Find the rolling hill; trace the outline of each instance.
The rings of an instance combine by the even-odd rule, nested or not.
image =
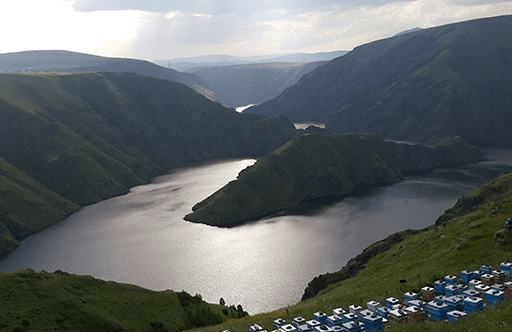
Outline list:
[[[344,134],[329,136],[310,134],[297,137],[274,152],[267,154],[250,167],[240,172],[236,180],[232,181],[204,200],[193,207],[193,212],[185,216],[185,220],[223,227],[229,227],[277,213],[285,212],[308,200],[329,197],[347,196],[362,186],[391,184],[399,182],[403,177],[402,173],[409,171],[429,169],[443,165],[453,165],[478,161],[480,157],[479,151],[463,142],[458,138],[446,141],[433,147],[422,145],[401,144],[383,141],[377,134]]]
[[[356,48],[343,57],[337,58],[307,74],[297,83],[283,92],[277,97],[258,106],[249,108],[244,112],[270,115],[283,114],[295,122],[324,122],[329,130],[336,133],[357,132],[376,132],[386,139],[427,142],[443,136],[459,136],[471,143],[503,143],[512,139],[512,34],[512,16],[500,16],[457,23],[408,33],[370,43]]]
[[[163,291],[157,292],[132,285],[100,280],[89,276],[79,276],[66,273],[58,270],[53,273],[45,272],[35,272],[29,269],[0,274],[0,294],[4,300],[0,302],[0,330],[5,331],[104,331],[117,332],[140,331],[181,331],[220,323],[227,320],[247,315],[241,306],[237,307],[209,304],[203,301],[200,295],[192,296],[185,292]]]
[[[298,133],[290,122],[281,117],[267,118],[260,115],[240,114],[211,101],[179,83],[127,73],[88,73],[63,75],[51,74],[24,75],[20,74],[0,74],[0,221],[0,253],[16,247],[16,240],[60,220],[81,206],[127,192],[128,188],[145,183],[152,177],[174,167],[214,158],[259,156],[276,149]]]
[[[60,50],[53,50],[49,51],[31,51],[0,54],[0,73],[29,73],[52,72],[66,72],[73,73],[107,71],[110,72],[121,72],[134,73],[151,77],[168,80],[184,84],[210,99],[226,106],[232,106],[232,103],[212,90],[207,84],[198,77],[190,73],[183,73],[156,65],[150,62],[142,60],[122,58],[111,58]]]

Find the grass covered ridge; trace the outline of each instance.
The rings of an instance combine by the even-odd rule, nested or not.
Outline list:
[[[136,286],[104,281],[88,276],[77,276],[58,271],[54,273],[42,272],[37,273],[29,269],[0,274],[0,331],[107,331],[177,331],[215,324],[244,315],[243,311],[219,305],[208,304],[201,299],[200,295],[192,296],[184,292],[163,291],[159,292],[152,291]]]
[[[402,241],[393,245],[389,250],[380,253],[368,260],[365,267],[356,276],[329,286],[315,297],[283,309],[246,318],[240,321],[204,329],[200,331],[220,331],[226,329],[232,331],[246,331],[250,325],[257,323],[270,330],[273,320],[280,317],[291,321],[296,315],[312,320],[312,313],[320,310],[330,314],[334,308],[343,307],[346,311],[350,305],[357,304],[365,307],[368,301],[373,300],[385,303],[385,299],[391,296],[403,300],[403,293],[410,291],[419,292],[421,286],[432,285],[435,280],[442,279],[447,274],[460,276],[461,270],[475,270],[485,263],[499,269],[499,264],[504,261],[512,261],[512,248],[511,241],[506,241],[500,245],[496,244],[494,237],[495,232],[503,229],[506,219],[512,215],[512,198],[504,193],[512,193],[512,186],[503,187],[504,183],[511,183],[512,174],[506,174],[491,182],[502,186],[501,194],[507,197],[500,200],[485,202],[474,211],[466,215],[455,217],[443,225],[432,226],[421,232],[408,236]],[[483,312],[465,319],[459,324],[451,325],[444,322],[430,322],[408,324],[392,329],[397,331],[509,331],[512,326],[512,305],[508,302],[493,309],[487,309]],[[482,190],[486,186],[476,189],[468,196]],[[512,233],[506,233],[505,238],[512,239]],[[407,283],[399,283],[404,278]]]

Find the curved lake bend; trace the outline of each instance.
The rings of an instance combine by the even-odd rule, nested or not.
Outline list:
[[[373,189],[356,197],[351,197],[325,207],[312,216],[286,216],[268,219],[230,229],[218,228],[183,221],[183,216],[191,211],[192,206],[234,178],[240,170],[251,164],[255,160],[231,160],[174,170],[166,176],[158,177],[150,184],[133,188],[128,194],[85,207],[65,220],[23,240],[19,248],[0,259],[0,271],[10,271],[29,267],[35,270],[53,271],[58,269],[72,273],[90,275],[102,279],[134,284],[155,290],[184,290],[192,294],[200,293],[206,301],[217,303],[222,296],[228,304],[240,304],[251,314],[273,310],[297,303],[309,281],[319,274],[338,270],[370,244],[395,232],[409,228],[419,229],[430,225],[463,194],[505,171],[512,169],[512,152],[502,149],[488,149],[490,161],[468,165],[455,169],[439,169],[425,175],[409,176],[402,182],[396,185]]]

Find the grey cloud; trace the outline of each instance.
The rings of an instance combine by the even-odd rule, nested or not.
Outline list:
[[[366,5],[378,6],[395,2],[409,2],[414,0],[303,0],[254,0],[250,1],[220,0],[199,0],[179,1],[157,0],[73,0],[73,9],[83,12],[100,11],[138,10],[156,13],[166,13],[181,10],[179,11],[216,15],[232,13],[247,15],[253,12],[268,10],[281,10],[283,9],[291,11],[313,10],[331,8],[343,9]]]

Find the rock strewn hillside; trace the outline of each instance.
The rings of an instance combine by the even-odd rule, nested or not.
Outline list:
[[[322,197],[348,195],[358,187],[366,185],[391,184],[401,181],[403,172],[428,169],[443,165],[452,165],[476,161],[481,158],[477,149],[468,145],[457,138],[435,147],[394,143],[385,141],[375,134],[345,134],[333,136],[324,136],[316,134],[311,134],[298,137],[274,152],[260,159],[252,166],[240,172],[238,178],[193,207],[193,212],[185,217],[186,220],[219,226],[230,226],[292,208],[304,201]]]
[[[471,143],[487,143],[512,139],[512,16],[502,16],[457,23],[410,33],[370,43],[356,48],[345,56],[335,59],[306,75],[296,84],[274,99],[245,111],[268,115],[283,114],[295,122],[324,122],[329,130],[336,133],[353,132],[376,132],[386,139],[427,142],[443,136],[459,136]]]
[[[90,73],[67,75],[24,75],[0,74],[0,196],[0,253],[12,248],[18,239],[62,219],[80,206],[127,192],[129,187],[145,183],[153,176],[187,163],[214,158],[251,156],[256,157],[278,148],[297,133],[292,124],[284,118],[266,118],[260,115],[244,115],[210,101],[182,84],[131,74],[109,73]]]

